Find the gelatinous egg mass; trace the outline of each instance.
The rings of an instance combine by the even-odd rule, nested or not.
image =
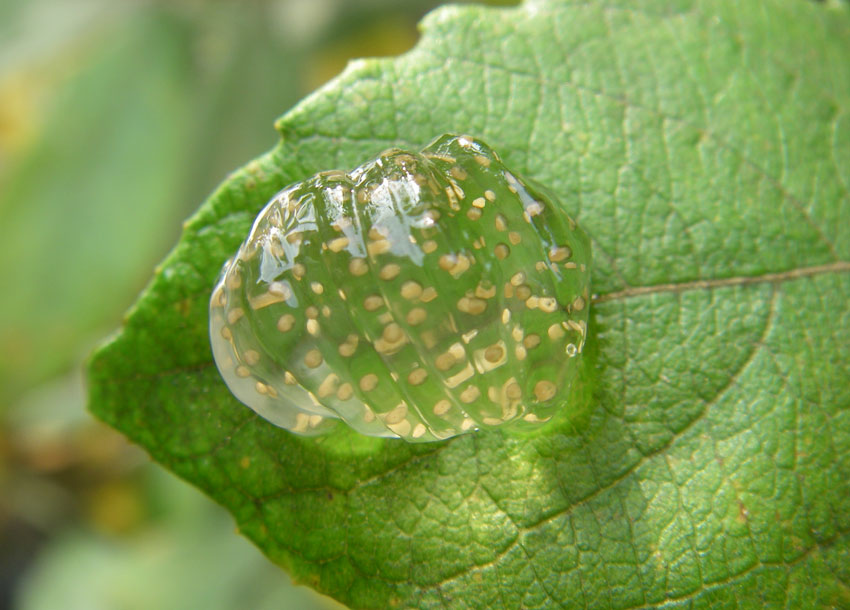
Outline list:
[[[216,364],[234,396],[271,422],[299,434],[319,434],[341,420],[365,435],[403,438],[414,442],[440,440],[480,428],[537,426],[564,407],[586,338],[591,254],[588,238],[551,194],[509,170],[491,148],[470,136],[442,135],[419,153],[390,149],[351,172],[326,171],[281,190],[262,210],[245,242],[226,264],[210,300],[211,341]]]

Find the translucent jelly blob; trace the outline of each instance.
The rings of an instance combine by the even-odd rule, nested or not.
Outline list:
[[[403,438],[413,442],[436,441],[484,427],[538,427],[564,405],[586,339],[591,255],[589,239],[551,194],[508,169],[494,150],[470,136],[441,135],[419,153],[390,149],[352,171],[326,171],[281,190],[259,214],[248,237],[225,266],[209,302],[211,343],[216,364],[233,395],[267,420],[299,434],[320,434],[340,420],[365,435]]]

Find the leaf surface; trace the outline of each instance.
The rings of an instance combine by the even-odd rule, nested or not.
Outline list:
[[[846,10],[802,2],[562,2],[539,0],[511,9],[445,7],[425,19],[421,44],[399,59],[355,62],[344,73],[280,119],[281,145],[232,175],[196,214],[117,335],[91,362],[91,409],[230,510],[243,533],[297,578],[355,608],[441,608],[844,607],[850,605],[850,115],[850,16]],[[493,431],[420,446],[359,436],[343,430],[318,440],[298,437],[264,422],[230,396],[212,362],[206,329],[208,296],[221,265],[246,235],[254,216],[277,189],[322,169],[350,168],[391,145],[417,148],[442,132],[473,133],[502,153],[507,165],[553,189],[594,240],[593,303],[584,378],[586,410],[534,437],[512,437]]]

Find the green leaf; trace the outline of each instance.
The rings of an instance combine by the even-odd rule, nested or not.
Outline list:
[[[808,2],[564,2],[537,0],[514,9],[444,8],[426,18],[418,48],[396,60],[356,62],[341,76],[280,119],[281,145],[231,176],[197,214],[114,340],[98,351],[91,365],[91,409],[232,511],[242,532],[297,578],[355,608],[732,607],[848,607],[850,601],[850,138],[850,14]],[[446,130],[479,136],[501,153],[508,165],[552,188],[594,240],[593,303],[584,377],[591,396],[587,415],[528,439],[490,432],[419,446],[345,432],[315,439],[299,438],[264,422],[230,396],[212,363],[207,336],[207,299],[220,266],[244,237],[255,214],[276,190],[321,169],[354,166],[391,144],[416,148]]]

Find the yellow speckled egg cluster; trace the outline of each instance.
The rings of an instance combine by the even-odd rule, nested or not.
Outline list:
[[[216,364],[233,395],[270,422],[300,434],[321,434],[340,419],[362,434],[402,438],[413,442],[441,440],[482,427],[531,427],[547,421],[562,407],[587,336],[590,250],[589,239],[550,193],[511,172],[492,149],[470,136],[442,135],[417,154],[392,148],[350,172],[325,171],[278,193],[259,214],[247,239],[225,265],[209,304],[211,341]]]

